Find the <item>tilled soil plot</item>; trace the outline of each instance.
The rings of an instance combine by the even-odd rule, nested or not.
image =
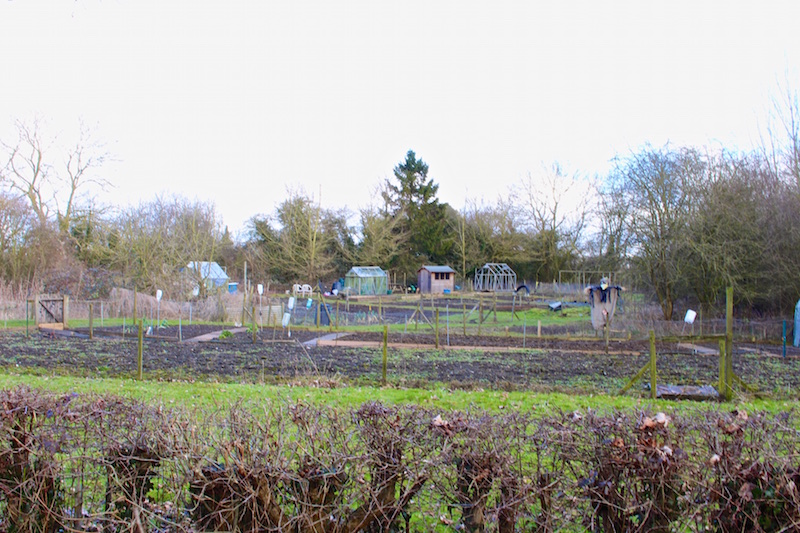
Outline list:
[[[434,383],[444,383],[452,387],[615,392],[649,361],[649,344],[645,341],[612,341],[607,355],[603,341],[528,339],[523,350],[520,337],[450,336],[450,348],[445,348],[446,339],[440,336],[440,350],[434,348],[434,336],[427,334],[393,334],[389,339],[387,375],[390,382],[407,386],[423,386]],[[146,377],[155,379],[178,380],[218,380],[240,382],[285,382],[321,378],[376,385],[380,381],[382,365],[381,333],[348,334],[333,343],[316,346],[303,342],[324,337],[327,331],[295,330],[290,339],[282,329],[260,331],[256,345],[246,330],[235,333],[231,339],[202,342],[167,340],[169,331],[159,331],[159,338],[148,337],[145,342],[143,359]],[[0,365],[12,371],[24,368],[61,374],[89,376],[132,377],[136,371],[137,342],[133,335],[104,337],[95,329],[95,339],[37,333],[28,338],[22,333],[4,334],[0,339]],[[800,385],[800,352],[796,348],[786,359],[776,356],[777,347],[737,346],[733,370],[746,381],[767,392],[793,398]],[[697,385],[717,383],[719,357],[695,353],[694,349],[665,344],[658,345],[659,383]],[[206,326],[196,326],[194,330],[183,330],[184,339],[214,330]],[[397,347],[401,341],[410,347]]]

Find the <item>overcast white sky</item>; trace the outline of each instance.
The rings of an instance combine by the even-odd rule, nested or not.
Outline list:
[[[749,148],[758,138],[758,126],[779,82],[798,88],[800,1],[712,1],[436,1],[320,0],[258,1],[80,0],[44,1],[2,0],[0,7],[0,46],[4,76],[0,86],[0,136],[8,140],[14,119],[44,118],[49,131],[68,137],[82,118],[118,160],[101,169],[113,186],[98,198],[116,206],[151,199],[163,192],[213,201],[225,222],[236,232],[256,213],[271,213],[290,188],[302,187],[329,207],[357,208],[370,202],[370,193],[412,149],[431,166],[429,174],[440,185],[439,198],[459,208],[468,196],[492,202],[522,179],[556,160],[569,170],[590,174],[606,172],[611,158],[640,148],[644,143]]]

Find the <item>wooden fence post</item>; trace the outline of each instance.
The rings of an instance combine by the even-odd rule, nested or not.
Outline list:
[[[388,350],[388,326],[384,324],[383,333],[382,360],[382,384],[386,386],[387,380],[387,362],[388,358],[387,354]]]
[[[650,329],[650,374],[651,394],[651,398],[655,400],[657,393],[656,351],[655,335],[655,331]]]
[[[138,336],[137,359],[137,379],[141,381],[143,378],[143,318],[138,323]]]
[[[435,310],[435,348],[438,350],[440,346],[439,339],[439,310],[437,307]]]
[[[725,339],[726,345],[725,362],[726,372],[725,370],[726,390],[726,400],[732,399],[732,386],[733,378],[732,359],[733,337],[733,287],[728,287],[726,291],[726,334]]]

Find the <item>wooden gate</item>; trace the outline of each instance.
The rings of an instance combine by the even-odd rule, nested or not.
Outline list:
[[[68,296],[55,297],[41,296],[32,301],[32,312],[34,321],[37,326],[41,328],[62,329],[68,327]]]

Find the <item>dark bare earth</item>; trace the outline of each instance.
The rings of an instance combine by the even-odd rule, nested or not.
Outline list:
[[[608,355],[602,340],[537,339],[528,337],[524,348],[520,336],[456,336],[440,337],[440,350],[435,350],[433,334],[391,334],[388,355],[388,381],[401,386],[424,386],[442,382],[450,387],[591,392],[615,392],[650,359],[647,340],[612,341]],[[230,339],[201,342],[186,342],[192,337],[220,329],[209,326],[182,327],[183,342],[178,342],[177,328],[163,329],[145,340],[144,367],[146,376],[152,379],[179,380],[214,380],[238,382],[290,382],[320,377],[349,383],[376,384],[381,378],[381,333],[352,333],[342,337],[339,344],[365,344],[361,346],[324,345],[318,346],[300,344],[327,335],[327,330],[294,330],[290,339],[282,329],[260,331],[255,345],[247,332],[236,333]],[[124,341],[119,330],[95,330],[95,338],[36,332],[27,339],[23,333],[8,333],[0,335],[0,365],[9,371],[108,377],[132,377],[136,370],[137,341],[129,331]],[[788,358],[781,358],[781,347],[735,344],[734,369],[744,380],[768,394],[795,399],[800,386],[800,350],[790,349]],[[676,343],[662,343],[657,345],[659,383],[691,385],[716,384],[719,358]],[[699,348],[715,349],[711,344]],[[640,391],[643,383],[633,388]]]

